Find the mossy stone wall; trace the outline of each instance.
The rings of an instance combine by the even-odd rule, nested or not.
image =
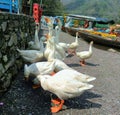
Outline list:
[[[20,57],[17,51],[16,52],[16,48],[22,49],[26,49],[27,47],[27,43],[32,40],[33,40],[34,36],[35,29],[35,25],[34,18],[30,16],[27,16],[22,14],[16,15],[18,14],[13,14],[5,13],[1,12],[0,15],[0,92],[3,92],[7,90],[11,83],[13,78],[18,72],[22,66],[23,64],[23,62]]]

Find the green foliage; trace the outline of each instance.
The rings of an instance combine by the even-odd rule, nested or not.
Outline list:
[[[33,3],[40,3],[40,0],[33,0]]]
[[[43,0],[43,15],[54,16],[59,15],[63,15],[64,11],[64,9],[63,5],[60,0]]]

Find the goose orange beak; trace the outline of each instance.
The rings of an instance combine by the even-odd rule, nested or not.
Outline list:
[[[45,35],[45,36],[47,40],[50,39],[51,36],[48,34]]]
[[[51,21],[49,18],[45,17],[45,21],[48,23],[52,22]]]

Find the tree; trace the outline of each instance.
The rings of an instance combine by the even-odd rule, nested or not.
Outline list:
[[[64,11],[64,8],[62,3],[61,0],[43,0],[43,5],[42,3],[43,9],[43,15],[51,16],[62,15],[63,15]]]

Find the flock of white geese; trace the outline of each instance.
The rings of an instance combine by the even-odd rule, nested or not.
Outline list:
[[[56,95],[59,98],[53,99],[51,99],[51,103],[55,104],[51,108],[51,113],[55,113],[61,110],[64,103],[64,100],[78,96],[86,90],[90,89],[94,86],[88,83],[89,82],[94,80],[97,78],[84,74],[83,74],[70,67],[65,63],[64,64],[64,60],[69,53],[74,53],[74,55],[78,56],[81,60],[80,62],[81,66],[85,65],[85,59],[90,58],[92,54],[92,46],[93,42],[90,43],[89,49],[88,51],[76,52],[77,47],[79,46],[78,37],[78,33],[76,33],[76,38],[74,43],[69,44],[62,42],[59,41],[60,34],[61,28],[61,24],[60,20],[58,20],[58,24],[55,29],[55,35],[53,35],[53,27],[51,19],[49,17],[45,17],[48,27],[48,33],[46,36],[42,36],[46,39],[45,45],[46,44],[44,48],[43,42],[41,37],[39,40],[38,32],[38,28],[36,25],[35,36],[35,40],[28,43],[30,49],[28,50],[24,50],[16,49],[24,60],[25,61],[30,63],[30,65],[25,64],[24,69],[24,77],[28,80],[30,76],[30,75],[34,76],[33,85],[34,83],[33,88],[37,88],[35,87],[40,86],[45,90],[48,91]],[[46,61],[42,61],[45,57]]]

